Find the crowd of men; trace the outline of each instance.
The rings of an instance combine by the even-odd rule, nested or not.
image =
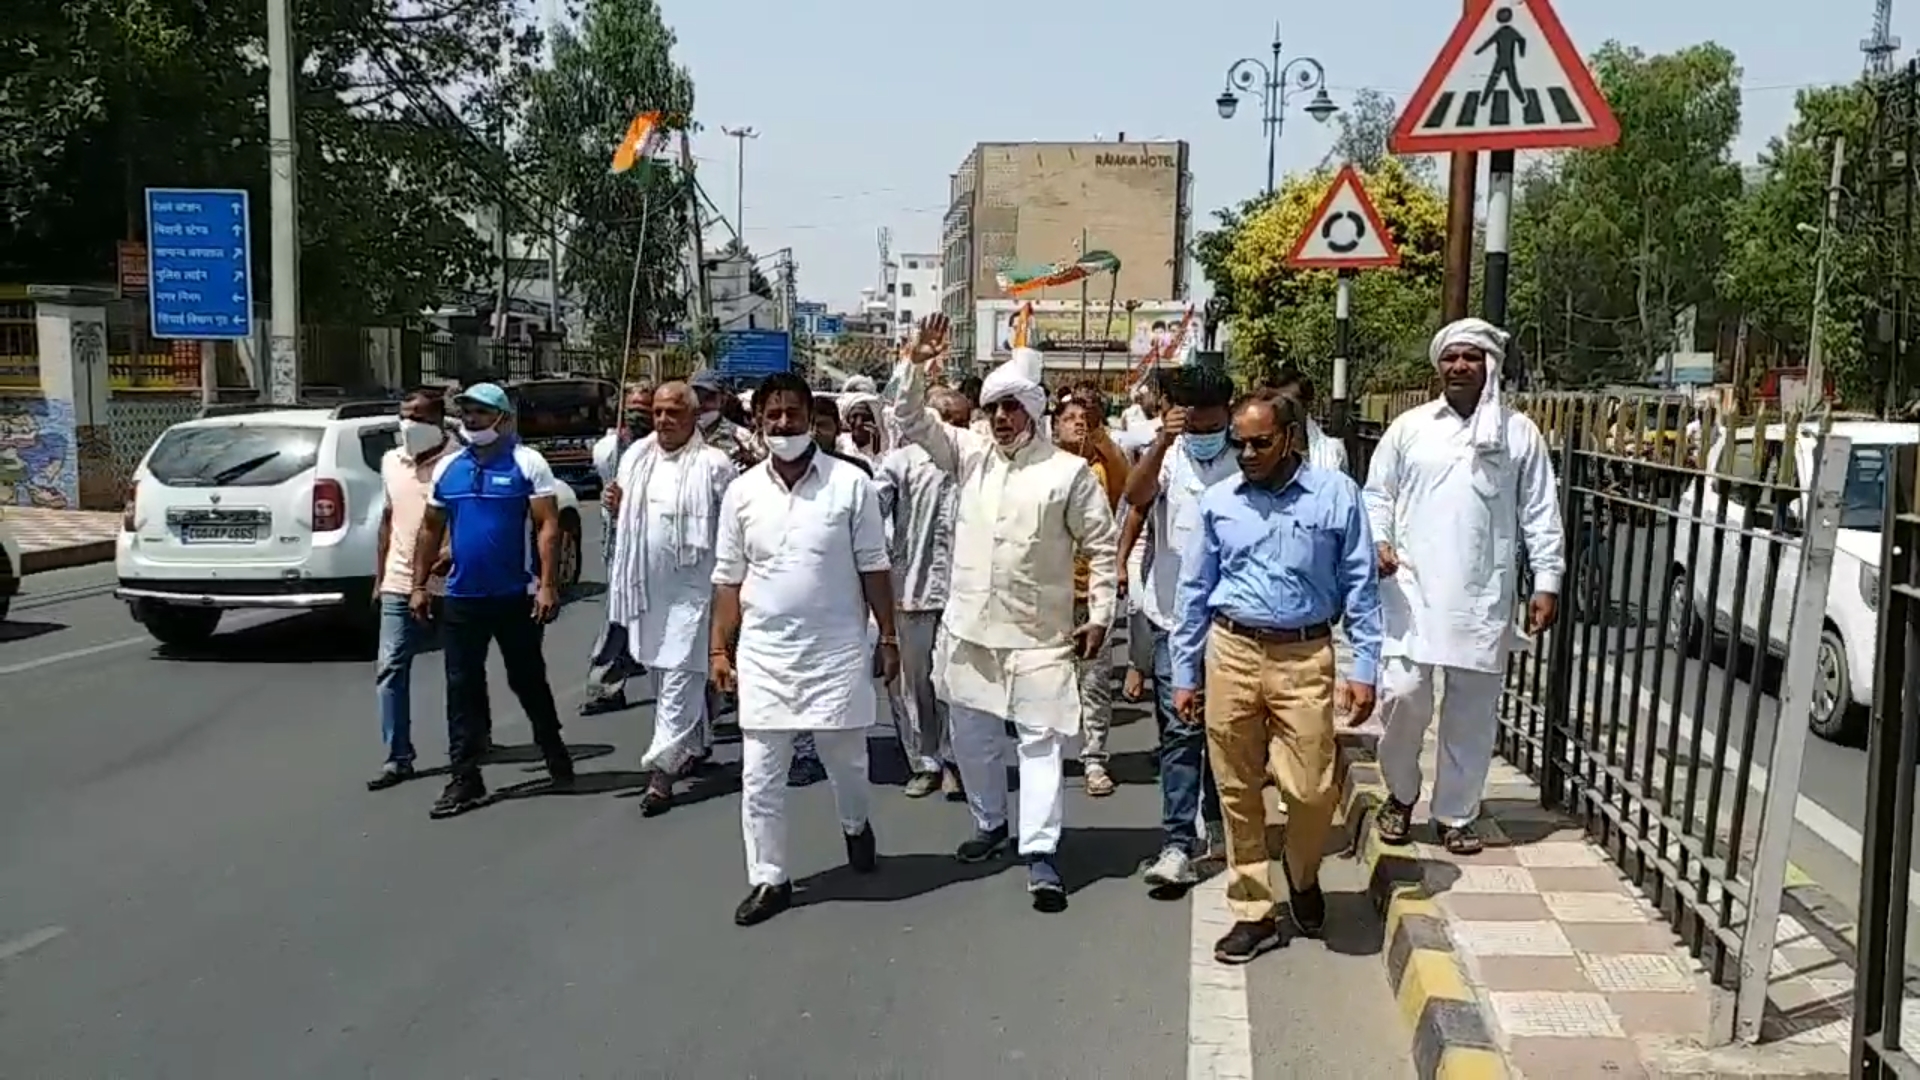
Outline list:
[[[1358,726],[1379,710],[1389,801],[1379,817],[1384,839],[1406,843],[1423,789],[1421,746],[1439,703],[1438,766],[1430,801],[1438,841],[1458,856],[1479,851],[1473,825],[1492,752],[1501,672],[1514,630],[1520,546],[1533,576],[1524,629],[1538,634],[1554,621],[1563,555],[1552,468],[1537,427],[1499,398],[1504,335],[1479,319],[1450,323],[1431,343],[1441,397],[1394,420],[1361,483],[1346,473],[1346,449],[1311,420],[1312,385],[1294,370],[1244,393],[1215,368],[1187,367],[1137,387],[1116,429],[1093,388],[1047,392],[1040,354],[1023,348],[981,380],[942,385],[949,326],[926,318],[884,391],[858,378],[830,401],[793,374],[773,375],[740,400],[712,372],[627,393],[622,423],[597,448],[607,518],[607,619],[590,659],[588,714],[624,709],[629,679],[647,679],[655,712],[641,812],[661,815],[711,751],[729,702],[742,746],[741,814],[749,890],[734,919],[752,926],[790,907],[786,789],[828,781],[853,871],[880,870],[868,778],[868,730],[889,715],[911,770],[905,794],[964,800],[972,826],[954,856],[972,863],[1018,854],[1036,910],[1063,911],[1069,896],[1058,867],[1069,760],[1077,756],[1086,796],[1112,793],[1106,746],[1113,710],[1111,628],[1129,621],[1125,697],[1154,702],[1165,845],[1142,873],[1156,890],[1192,885],[1200,859],[1224,855],[1234,927],[1215,946],[1219,961],[1243,964],[1284,940],[1266,836],[1265,786],[1275,786],[1288,811],[1279,871],[1294,928],[1317,935],[1327,915],[1318,869],[1335,809],[1336,716]],[[540,625],[554,617],[557,528],[552,471],[512,436],[512,403],[484,383],[453,396],[459,431],[448,431],[439,399],[419,394],[403,403],[401,444],[387,455],[378,689],[388,760],[369,787],[387,789],[415,776],[407,673],[429,631],[445,633],[451,775],[432,814],[456,816],[489,800],[479,769],[492,748],[484,664],[496,641],[555,787],[574,783],[541,651]],[[1009,806],[1007,755],[1019,772],[1018,806]]]

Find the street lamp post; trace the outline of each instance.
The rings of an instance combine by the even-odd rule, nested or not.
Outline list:
[[[1268,62],[1250,56],[1236,61],[1227,69],[1226,86],[1215,102],[1221,119],[1231,119],[1236,113],[1239,99],[1236,89],[1241,93],[1260,92],[1262,109],[1261,119],[1267,140],[1266,190],[1269,195],[1275,190],[1277,147],[1283,129],[1286,106],[1295,93],[1312,91],[1313,97],[1304,110],[1317,121],[1323,123],[1339,110],[1326,91],[1323,65],[1312,57],[1297,57],[1283,65],[1280,29],[1277,23]]]

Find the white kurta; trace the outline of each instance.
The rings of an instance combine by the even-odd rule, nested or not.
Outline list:
[[[622,529],[616,536],[616,564],[627,557],[627,545],[641,542],[646,608],[625,623],[630,655],[645,667],[678,669],[704,675],[707,670],[711,583],[717,546],[718,517],[693,526],[705,532],[705,556],[684,566],[675,545],[683,503],[682,484],[705,483],[711,492],[707,505],[717,508],[737,469],[724,453],[709,446],[689,444],[671,452],[660,451],[652,438],[631,445],[620,462],[619,479],[625,499],[639,499],[645,520],[641,529]],[[648,455],[653,455],[650,475],[644,466]]]
[[[742,728],[761,730],[849,730],[873,726],[877,711],[867,607],[859,575],[890,570],[884,528],[873,484],[858,467],[816,450],[799,482],[790,490],[765,461],[746,471],[728,488],[722,504],[713,585],[740,585],[742,621],[735,661],[739,687],[738,714]]]
[[[1074,561],[1081,554],[1090,562],[1088,601],[1090,622],[1111,626],[1115,610],[1117,526],[1105,493],[1085,461],[1038,437],[1009,457],[989,439],[945,424],[924,408],[925,374],[905,364],[902,395],[894,408],[902,439],[925,450],[937,466],[958,478],[958,492],[951,585],[934,662],[935,684],[951,704],[1070,736],[1078,732],[1080,710],[1074,647]]]
[[[1389,426],[1371,460],[1364,496],[1374,538],[1396,550],[1399,565],[1396,574],[1379,579],[1384,618],[1383,656],[1494,674],[1503,670],[1512,635],[1517,583],[1517,542],[1524,542],[1538,592],[1557,593],[1564,566],[1562,527],[1549,449],[1532,419],[1518,412],[1507,412],[1504,446],[1480,450],[1472,442],[1469,424],[1442,400],[1405,412]]]

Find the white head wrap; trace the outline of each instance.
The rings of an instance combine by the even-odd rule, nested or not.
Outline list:
[[[870,377],[863,375],[853,375],[846,379],[841,390],[841,394],[875,394],[877,389],[874,380]]]
[[[1484,450],[1498,449],[1505,445],[1505,416],[1500,397],[1500,369],[1508,336],[1504,331],[1479,318],[1465,318],[1443,326],[1432,340],[1429,351],[1430,359],[1438,371],[1445,351],[1457,345],[1470,345],[1486,355],[1486,377],[1479,402],[1469,422],[1470,434],[1475,447]]]
[[[876,451],[877,455],[884,455],[891,449],[894,442],[888,421],[891,413],[880,396],[871,392],[850,391],[841,393],[836,403],[843,426],[851,428],[851,413],[857,408],[863,406],[867,408],[874,420],[880,436],[880,444]]]
[[[989,373],[982,382],[979,405],[984,408],[1009,397],[1019,402],[1035,423],[1035,439],[1049,438],[1045,424],[1048,402],[1043,385],[1044,357],[1039,351],[1027,348],[1014,349],[1010,359]]]

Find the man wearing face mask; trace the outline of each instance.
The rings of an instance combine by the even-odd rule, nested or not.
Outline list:
[[[417,390],[405,398],[400,407],[399,445],[382,456],[381,473],[386,502],[379,529],[377,566],[383,567],[374,598],[379,611],[379,641],[376,666],[376,686],[387,759],[381,771],[367,785],[370,791],[390,788],[415,777],[415,751],[411,739],[410,677],[414,658],[431,642],[431,624],[414,618],[407,607],[413,588],[414,543],[427,509],[431,480],[439,459],[452,445],[444,423],[444,400],[439,395]],[[443,593],[449,560],[443,548],[428,575],[429,615]]]
[[[752,430],[726,418],[722,410],[730,405],[737,407],[737,399],[733,399],[719,373],[711,368],[693,374],[688,381],[699,402],[697,428],[706,444],[724,452],[743,470],[765,458],[765,447]]]
[[[1111,503],[1084,459],[1055,447],[1045,428],[1041,353],[1023,348],[985,379],[980,400],[992,426],[990,439],[953,427],[925,407],[927,365],[944,357],[950,327],[944,315],[924,318],[898,380],[903,390],[893,412],[903,440],[923,448],[938,467],[955,477],[959,487],[950,589],[935,659],[935,680],[949,702],[952,739],[977,832],[956,851],[964,862],[984,862],[1008,846],[1007,781],[1002,754],[1007,722],[1016,728],[1020,776],[1019,851],[1028,864],[1028,889],[1036,910],[1064,911],[1068,897],[1055,861],[1064,810],[1062,768],[1065,743],[1080,730],[1079,661],[1101,657],[1116,605],[1115,523]],[[1088,563],[1087,617],[1075,626],[1073,581],[1076,556]]]
[[[1438,768],[1430,804],[1441,844],[1453,855],[1472,855],[1483,846],[1473,829],[1497,734],[1497,709],[1511,636],[1519,541],[1535,579],[1527,614],[1528,632],[1539,635],[1554,623],[1564,562],[1562,522],[1549,450],[1535,423],[1524,414],[1502,406],[1499,373],[1508,337],[1486,321],[1469,318],[1444,326],[1432,340],[1429,356],[1444,382],[1441,399],[1399,415],[1385,432],[1369,466],[1365,498],[1376,542],[1386,618],[1379,759],[1391,793],[1377,820],[1382,841],[1406,843],[1422,784],[1420,760],[1426,731],[1434,719],[1436,678],[1444,669],[1446,691],[1439,703]]]
[[[449,722],[451,780],[431,810],[435,818],[451,817],[485,805],[488,795],[480,769],[492,727],[486,680],[489,645],[498,642],[509,686],[523,707],[554,787],[571,786],[575,769],[564,742],[542,652],[543,628],[559,611],[557,570],[560,535],[556,481],[546,460],[511,435],[512,401],[498,385],[479,382],[457,395],[467,447],[438,459],[415,549],[410,610],[422,622],[432,617],[429,577],[434,555],[446,544],[452,559],[442,611]]]
[[[650,671],[655,700],[653,740],[641,763],[652,774],[640,804],[643,814],[651,817],[671,809],[675,783],[708,747],[703,728],[707,666],[702,648],[707,642],[718,506],[737,472],[725,453],[706,445],[695,429],[696,399],[685,383],[666,383],[653,395],[654,433],[627,449],[610,492],[611,512],[619,516],[609,571],[608,616],[635,663]]]
[[[1372,539],[1358,487],[1350,477],[1306,463],[1307,415],[1298,401],[1264,392],[1244,399],[1234,408],[1231,431],[1241,475],[1218,481],[1200,496],[1197,524],[1182,553],[1176,603],[1179,620],[1171,636],[1173,707],[1190,721],[1204,717],[1209,759],[1223,808],[1230,876],[1225,899],[1236,922],[1214,947],[1220,963],[1242,964],[1282,943],[1266,838],[1265,779],[1271,774],[1287,808],[1286,845],[1279,864],[1290,895],[1291,918],[1302,934],[1320,934],[1327,910],[1317,876],[1339,793],[1335,786],[1334,658],[1331,621],[1344,610],[1354,651],[1351,723],[1359,724],[1371,713],[1380,652],[1380,611]]]
[[[607,561],[611,580],[618,515],[617,478],[621,461],[628,449],[652,435],[654,423],[652,413],[654,390],[651,384],[644,382],[634,385],[625,396],[619,426],[609,431],[596,445],[593,452],[594,464],[602,485],[602,512],[603,554]],[[594,716],[628,709],[625,690],[628,679],[644,674],[646,670],[632,659],[624,625],[609,619],[597,638],[590,659],[586,698],[579,707],[580,716]]]
[[[1198,716],[1183,715],[1175,706],[1171,636],[1180,619],[1176,593],[1186,548],[1199,526],[1201,499],[1207,488],[1238,473],[1235,456],[1225,452],[1234,386],[1225,372],[1208,366],[1179,371],[1169,390],[1173,405],[1162,414],[1160,432],[1131,472],[1125,495],[1130,510],[1121,535],[1121,559],[1143,546],[1143,580],[1136,595],[1148,632],[1155,715],[1159,731],[1159,773],[1163,807],[1164,848],[1143,875],[1151,889],[1190,885],[1197,879],[1191,863],[1203,855],[1216,855],[1225,848],[1218,793],[1206,759],[1206,729]],[[1197,821],[1205,822],[1204,844]]]

